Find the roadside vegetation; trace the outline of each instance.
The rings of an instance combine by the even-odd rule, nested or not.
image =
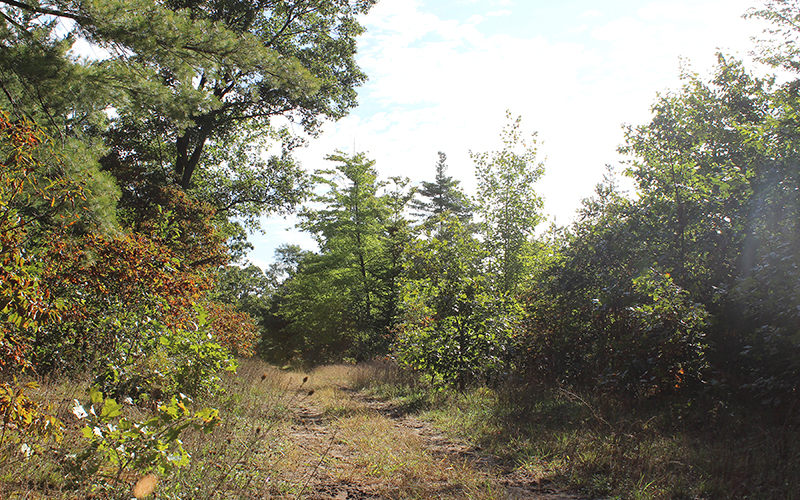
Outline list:
[[[440,152],[432,181],[380,177],[377,162],[362,153],[330,152],[327,169],[305,172],[291,154],[305,140],[269,120],[288,118],[312,138],[326,120],[338,120],[356,105],[356,90],[366,77],[355,62],[356,41],[373,0],[297,0],[258,2],[118,0],[33,2],[0,0],[0,467],[2,498],[332,498],[490,498],[523,497],[793,499],[800,490],[800,169],[798,51],[799,1],[777,0],[747,14],[773,23],[756,49],[760,62],[785,71],[787,82],[753,76],[743,63],[723,54],[708,80],[686,70],[681,88],[656,96],[649,123],[625,126],[625,165],[609,171],[570,226],[541,229],[543,201],[534,189],[546,166],[537,158],[537,137],[509,112],[498,151],[471,151],[479,188],[469,197],[447,172],[447,156]],[[292,212],[320,247],[315,252],[284,245],[267,271],[246,263],[248,231],[258,231],[261,217]],[[95,59],[70,52],[77,41],[95,47]],[[634,180],[636,193],[620,192],[618,174]]]
[[[357,498],[557,498],[629,498],[652,499],[736,498],[790,498],[798,488],[800,456],[796,431],[767,412],[754,413],[751,408],[728,408],[724,412],[652,405],[633,407],[622,402],[558,389],[532,398],[521,395],[517,388],[438,390],[387,360],[357,365],[327,365],[306,372],[279,370],[259,360],[243,361],[238,373],[223,376],[221,391],[213,397],[186,402],[189,417],[179,405],[174,408],[185,423],[196,409],[212,405],[224,416],[209,433],[200,425],[188,427],[181,435],[181,448],[191,459],[165,475],[108,449],[134,443],[104,429],[100,448],[91,429],[92,417],[75,415],[76,398],[80,403],[93,385],[46,382],[30,396],[57,403],[52,409],[65,422],[61,441],[28,438],[29,454],[21,457],[7,440],[0,451],[5,459],[0,466],[3,498],[130,498],[139,488],[150,487],[154,498],[331,498],[344,491]],[[147,420],[150,411],[125,403],[109,423]],[[107,403],[98,402],[94,413],[101,415]]]

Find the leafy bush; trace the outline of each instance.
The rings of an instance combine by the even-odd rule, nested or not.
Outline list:
[[[0,157],[2,164],[0,171],[0,416],[3,420],[0,435],[0,456],[8,457],[6,445],[21,445],[21,449],[32,450],[25,437],[34,436],[61,438],[61,422],[46,409],[32,400],[24,390],[37,387],[33,382],[22,384],[16,377],[30,367],[29,347],[31,335],[48,322],[59,318],[60,302],[51,300],[49,293],[41,287],[39,268],[25,249],[29,229],[45,220],[58,214],[63,224],[68,226],[78,220],[70,211],[77,200],[85,199],[83,186],[63,175],[61,162],[47,150],[48,138],[35,124],[25,120],[13,120],[4,112],[0,111]]]
[[[408,319],[402,324],[396,347],[401,363],[429,374],[434,382],[463,388],[474,382],[489,383],[501,376],[513,349],[514,339],[520,320],[520,308],[512,298],[497,298],[483,291],[476,291],[467,289],[456,298],[451,314],[439,318],[430,307],[425,305],[423,296],[416,293],[410,293],[405,303],[406,308],[416,308],[417,312],[428,313],[417,320]],[[412,301],[421,301],[412,306]]]
[[[706,366],[704,356],[705,346],[703,342],[707,316],[704,306],[690,300],[687,292],[676,285],[668,273],[663,273],[651,268],[632,280],[633,291],[642,298],[628,309],[630,316],[623,335],[612,340],[610,346],[611,352],[601,382],[639,394],[650,394],[678,389],[701,379],[703,370]]]
[[[77,399],[72,410],[77,419],[86,422],[81,432],[87,443],[83,449],[69,458],[64,465],[66,477],[74,487],[88,487],[93,490],[117,491],[124,482],[123,472],[132,471],[144,474],[154,470],[161,476],[171,473],[175,468],[187,465],[191,461],[179,438],[182,432],[189,428],[210,432],[219,422],[218,411],[207,407],[194,413],[189,410],[190,399],[182,394],[172,397],[169,402],[158,407],[155,415],[142,421],[131,420],[123,415],[123,406],[111,398],[105,398],[101,392],[94,388],[90,392],[90,403],[88,411]]]
[[[129,341],[118,346],[118,356],[110,357],[98,379],[104,391],[121,396],[127,396],[142,400],[157,400],[180,393],[198,396],[211,394],[219,388],[219,372],[224,371],[234,371],[237,365],[229,350],[224,347],[214,338],[209,329],[210,324],[203,307],[195,306],[198,324],[196,328],[170,328],[153,319],[140,322],[138,317],[113,319],[118,332],[123,331],[135,332],[135,336],[118,334],[117,339]]]
[[[456,217],[444,217],[428,229],[427,238],[416,242],[407,249],[406,279],[401,290],[401,305],[403,316],[395,348],[401,362],[415,369],[428,373],[435,382],[462,388],[471,383],[488,382],[502,375],[504,363],[509,359],[520,323],[521,309],[513,298],[496,293],[489,286],[483,273],[482,260],[485,255],[478,241],[473,238]]]

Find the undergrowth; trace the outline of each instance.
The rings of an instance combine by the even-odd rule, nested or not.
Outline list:
[[[398,407],[410,409],[442,431],[496,456],[510,469],[527,474],[532,481],[551,483],[554,488],[571,490],[590,498],[619,499],[760,499],[791,500],[800,498],[800,422],[796,412],[777,417],[767,408],[749,406],[729,406],[717,401],[672,402],[668,400],[632,402],[559,388],[531,391],[517,385],[492,389],[481,387],[461,391],[431,387],[389,365],[379,365],[377,369],[363,367],[355,374],[355,382],[373,395],[393,400]]]
[[[257,361],[244,361],[236,374],[225,374],[215,395],[192,401],[188,397],[149,408],[102,398],[88,381],[41,383],[33,398],[50,402],[64,426],[64,438],[59,442],[33,442],[28,435],[23,443],[4,446],[0,450],[0,499],[85,498],[143,498],[152,494],[160,499],[178,499],[261,498],[295,492],[302,481],[296,477],[285,481],[278,478],[277,471],[295,467],[296,452],[288,441],[280,438],[282,428],[289,424],[291,416],[290,407],[308,396],[307,376],[283,372]],[[154,443],[143,451],[163,449],[166,468],[158,466],[158,460],[136,468],[136,457],[124,462],[120,459],[132,454],[136,443],[140,450],[145,445],[117,435],[136,425],[145,427],[145,436],[164,427],[160,444]],[[218,409],[220,417],[213,426],[203,429],[203,420],[192,420],[198,413],[202,416],[215,415]],[[152,419],[166,413],[171,422],[166,425]],[[182,426],[184,421],[189,423],[177,433],[175,421]],[[166,447],[171,441],[180,447]]]
[[[0,499],[143,498],[148,495],[158,499],[305,498],[311,493],[312,478],[325,474],[342,484],[370,485],[390,498],[418,498],[434,492],[442,498],[504,498],[496,484],[467,464],[445,461],[377,412],[364,406],[361,398],[385,400],[395,415],[410,415],[427,422],[452,439],[467,443],[479,452],[496,457],[496,464],[532,483],[594,499],[797,499],[800,491],[800,432],[796,415],[792,411],[778,417],[761,408],[695,401],[691,405],[666,401],[633,403],[557,387],[529,392],[524,386],[454,390],[432,387],[388,361],[360,365],[325,366],[307,374],[279,370],[254,360],[242,362],[237,374],[224,374],[219,394],[161,405],[175,416],[166,426],[186,425],[178,437],[180,445],[164,455],[166,468],[135,468],[135,460],[121,463],[126,456],[97,441],[112,435],[121,418],[133,423],[148,422],[162,409],[107,403],[94,391],[90,402],[90,382],[41,382],[29,397],[47,402],[64,427],[62,441],[6,438],[0,450]],[[298,421],[297,409],[302,407],[319,413],[314,416],[329,434],[320,437],[323,449],[311,449],[289,436],[299,428],[310,424]],[[88,411],[94,407],[107,423],[97,432],[86,432],[85,422],[95,417],[77,418],[75,399]],[[210,433],[195,416],[208,407],[219,411],[219,421]],[[88,455],[78,476],[71,469],[79,456],[96,445],[95,455]],[[185,450],[187,461],[170,468],[171,461],[183,461],[178,450]],[[166,433],[161,435],[161,444],[173,446]],[[143,441],[126,441],[128,446],[144,446]]]

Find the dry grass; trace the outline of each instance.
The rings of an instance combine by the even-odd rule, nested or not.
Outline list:
[[[515,405],[516,399],[483,388],[464,393],[450,393],[420,415],[447,432],[492,452],[533,478],[577,491],[592,498],[645,499],[794,499],[800,497],[800,434],[797,421],[769,425],[768,412],[752,408],[728,409],[728,413],[716,416],[702,409],[676,406],[666,402],[648,407],[638,407],[557,391],[542,395],[534,404]]]
[[[338,438],[352,450],[350,467],[342,469],[340,480],[374,485],[378,493],[395,498],[430,498],[434,496],[441,498],[474,498],[489,499],[498,498],[492,488],[489,474],[474,469],[466,460],[458,461],[447,455],[435,456],[420,436],[407,430],[377,413],[373,412],[339,420],[336,425]]]
[[[507,498],[506,494],[495,488],[489,474],[477,470],[466,460],[453,460],[452,456],[434,453],[422,436],[364,404],[355,391],[378,387],[386,389],[404,387],[401,381],[409,379],[394,366],[386,361],[361,365],[335,365],[319,367],[309,374],[309,385],[314,391],[313,397],[304,402],[306,407],[313,408],[318,418],[311,430],[320,438],[316,444],[316,455],[310,453],[304,460],[319,456],[320,464],[316,471],[320,483],[350,485],[352,495],[370,495],[379,498],[463,498],[484,499]],[[314,445],[306,438],[306,452]]]
[[[432,391],[389,363],[325,366],[308,373],[286,372],[254,360],[243,361],[237,374],[223,377],[224,393],[196,405],[219,407],[223,420],[211,435],[190,431],[181,436],[193,458],[190,465],[133,490],[145,473],[125,474],[128,487],[116,492],[100,491],[88,484],[68,488],[61,467],[66,456],[86,445],[71,410],[73,399],[86,400],[87,382],[45,384],[34,396],[48,401],[67,426],[63,443],[30,443],[35,451],[26,458],[17,445],[0,450],[0,499],[132,498],[154,488],[149,498],[172,499],[285,498],[289,499],[356,498],[457,498],[484,499],[507,498],[518,477],[527,485],[544,484],[556,489],[571,488],[593,498],[646,499],[716,499],[739,498],[794,499],[800,490],[800,433],[794,421],[771,425],[760,415],[729,409],[704,422],[704,412],[656,408],[647,411],[555,391],[519,406],[520,399],[483,388],[465,392]],[[126,405],[128,417],[145,418],[148,411]]]
[[[221,395],[204,401],[197,401],[195,407],[211,406],[219,409],[223,419],[211,435],[187,429],[180,437],[193,458],[189,466],[179,469],[169,477],[159,479],[154,498],[261,498],[275,491],[275,484],[271,479],[278,468],[293,466],[292,444],[282,440],[282,433],[291,423],[291,408],[308,396],[301,374],[283,372],[258,361],[244,361],[237,374],[224,374]],[[87,402],[89,381],[70,382],[59,381],[45,384],[30,394],[37,400],[50,402],[53,410],[66,425],[62,443],[27,441],[37,452],[26,458],[10,445],[0,452],[0,498],[129,498],[145,492],[144,486],[153,485],[140,483],[139,491],[133,489],[143,474],[125,473],[130,489],[120,486],[116,491],[102,491],[90,482],[70,486],[64,479],[63,467],[68,456],[77,453],[86,446],[86,440],[80,435],[81,424],[72,413],[73,399]],[[125,404],[124,413],[126,418],[142,421],[148,417],[150,411]]]

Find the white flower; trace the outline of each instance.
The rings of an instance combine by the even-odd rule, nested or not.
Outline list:
[[[79,402],[76,398],[74,401],[74,405],[72,409],[72,413],[80,420],[86,418],[88,415],[84,408]]]
[[[26,457],[30,457],[33,452],[33,451],[30,446],[25,443],[24,443],[20,446],[20,450]]]
[[[92,430],[95,436],[96,435],[98,437],[102,437],[102,431],[99,427],[95,426]]]

